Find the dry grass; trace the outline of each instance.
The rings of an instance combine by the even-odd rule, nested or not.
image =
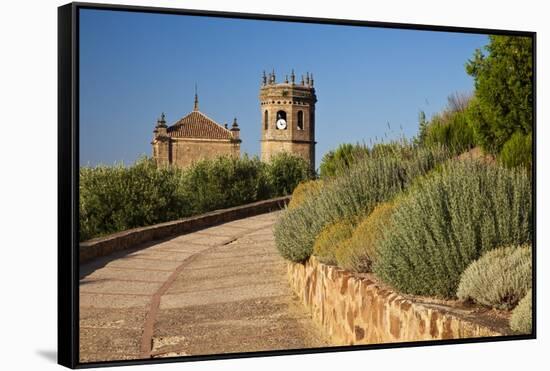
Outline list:
[[[361,272],[370,272],[372,267],[373,262],[376,258],[377,246],[383,238],[384,232],[391,224],[391,216],[396,205],[392,202],[380,203],[367,217],[362,220],[354,230],[350,239],[344,244],[340,245],[336,252],[336,259],[339,266],[352,271]]]
[[[288,206],[289,209],[294,209],[303,204],[306,198],[313,197],[317,196],[320,192],[322,188],[323,184],[323,180],[308,180],[310,181],[301,182],[294,190],[292,194],[292,198]]]
[[[354,227],[352,221],[346,219],[344,220],[338,221],[328,225],[320,232],[315,241],[313,249],[313,254],[322,262],[326,264],[335,264],[337,263],[335,255],[336,251],[341,243],[351,237]]]

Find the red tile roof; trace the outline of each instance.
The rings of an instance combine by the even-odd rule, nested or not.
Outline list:
[[[173,126],[168,127],[167,132],[170,137],[181,138],[221,139],[234,139],[231,131],[218,124],[198,110],[195,110],[190,113],[178,121]]]

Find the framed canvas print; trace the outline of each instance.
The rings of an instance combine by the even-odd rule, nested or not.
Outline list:
[[[535,287],[535,133],[535,32],[466,28],[207,11],[73,3],[59,7],[59,118],[58,343],[59,364],[73,368],[263,356],[526,339],[536,338]]]

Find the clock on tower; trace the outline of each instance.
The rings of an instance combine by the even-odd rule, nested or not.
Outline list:
[[[285,152],[300,156],[310,164],[311,169],[315,170],[315,104],[317,100],[315,92],[313,76],[308,73],[297,84],[293,70],[289,80],[287,76],[284,82],[277,83],[275,73],[263,74],[260,92],[260,103],[262,122],[261,157],[262,161],[268,161],[278,153]]]

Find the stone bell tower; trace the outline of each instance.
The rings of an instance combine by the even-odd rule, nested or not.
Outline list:
[[[315,93],[313,75],[308,73],[302,77],[300,83],[296,83],[294,71],[292,71],[289,81],[288,74],[283,82],[277,84],[275,73],[263,74],[259,98],[260,102],[262,122],[261,157],[262,161],[269,161],[275,154],[286,152],[301,156],[310,164],[310,168],[315,171],[315,104],[317,100]]]

